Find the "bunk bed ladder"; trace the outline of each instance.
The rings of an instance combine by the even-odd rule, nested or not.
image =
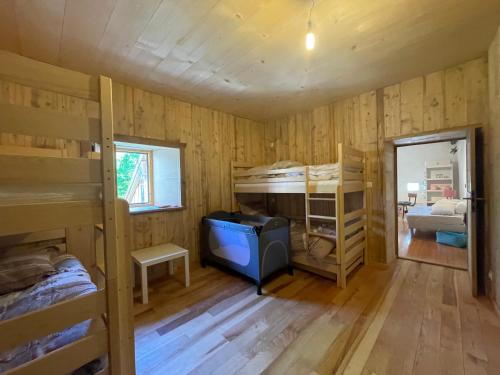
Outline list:
[[[316,233],[311,230],[311,219],[323,220],[324,221],[336,222],[337,219],[336,216],[332,216],[318,215],[311,213],[311,206],[310,202],[315,201],[334,202],[336,198],[328,197],[311,197],[311,193],[309,171],[309,167],[306,167],[305,170],[305,208],[306,230],[306,243],[309,244],[309,239],[311,236],[320,237],[332,240],[336,239],[333,236],[322,233]]]

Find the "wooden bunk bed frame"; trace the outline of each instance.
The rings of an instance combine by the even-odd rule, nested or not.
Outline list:
[[[0,50],[0,81],[20,85],[27,89],[42,90],[59,95],[83,99],[99,110],[94,118],[1,102],[0,107],[0,134],[70,140],[80,145],[80,157],[68,157],[65,150],[4,145],[0,146],[0,184],[3,189],[0,205],[0,247],[14,247],[49,241],[65,242],[66,251],[77,256],[89,271],[98,291],[0,322],[0,353],[90,319],[93,323],[90,331],[85,337],[10,370],[5,374],[66,374],[99,357],[107,355],[107,366],[101,374],[135,374],[130,254],[128,234],[129,228],[127,203],[115,199],[115,171],[113,144],[112,83],[106,76],[94,77],[60,68]],[[9,199],[9,192],[18,191],[31,198],[24,202],[15,194]],[[91,144],[100,144],[100,158],[92,151]],[[103,264],[98,264],[98,246],[101,242]]]
[[[335,253],[328,255],[328,262],[308,261],[308,257],[294,257],[294,266],[337,280],[337,284],[344,289],[346,285],[348,275],[362,263],[366,263],[367,231],[365,176],[365,156],[363,152],[343,144],[338,144],[338,159],[339,173],[338,180],[311,180],[309,170],[310,166],[303,166],[284,169],[272,170],[263,173],[248,171],[254,166],[244,163],[233,162],[231,170],[232,204],[233,210],[238,210],[237,193],[269,193],[286,194],[297,193],[305,195],[306,244],[311,236],[318,236],[337,240]],[[314,215],[311,211],[311,201],[333,201],[335,205],[335,216]],[[311,232],[311,220],[335,221],[336,235],[333,237],[326,234]],[[362,192],[362,207],[350,210],[346,206],[346,194]],[[296,173],[296,176],[275,177],[263,178],[261,174],[277,175],[275,174]],[[357,169],[361,173],[353,173],[352,169]],[[259,174],[260,178],[251,178]]]

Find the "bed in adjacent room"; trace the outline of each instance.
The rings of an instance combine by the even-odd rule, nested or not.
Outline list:
[[[465,217],[465,213],[441,214],[433,213],[433,206],[415,206],[410,210],[406,216],[409,227],[412,233],[413,230],[430,231],[444,231],[464,233],[466,230]]]

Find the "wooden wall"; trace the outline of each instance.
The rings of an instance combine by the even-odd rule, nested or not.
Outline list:
[[[367,165],[368,179],[372,184],[367,197],[369,228],[369,260],[380,262],[386,261],[385,244],[385,229],[384,209],[385,205],[384,188],[384,144],[387,139],[435,130],[458,127],[475,124],[488,124],[488,69],[486,56],[467,63],[356,96],[337,101],[332,104],[316,108],[311,111],[290,115],[284,118],[267,122],[265,127],[266,147],[266,161],[271,162],[282,159],[292,159],[307,163],[324,163],[336,160],[336,145],[341,142],[354,146],[367,152]]]
[[[74,115],[99,119],[99,103],[44,90],[36,89],[11,82],[0,80],[0,103],[7,103],[30,107],[40,108],[73,114]],[[80,157],[80,142],[57,139],[0,133],[0,144],[5,145],[47,148],[68,149],[68,156]]]
[[[385,243],[386,224],[384,210],[386,203],[384,193],[384,144],[387,139],[429,131],[478,124],[487,125],[489,121],[488,100],[488,64],[485,56],[461,65],[348,98],[305,112],[295,114],[263,124],[162,96],[115,82],[113,88],[115,132],[119,134],[183,142],[187,143],[186,154],[186,210],[132,216],[133,249],[168,241],[173,241],[190,249],[193,258],[197,257],[198,227],[201,217],[211,211],[219,209],[230,209],[230,160],[236,160],[257,164],[284,159],[293,159],[312,164],[336,161],[336,143],[343,142],[366,151],[368,158],[368,179],[373,185],[368,191],[369,233],[369,260],[382,262],[386,260]],[[99,107],[96,103],[23,86],[18,84],[0,81],[0,100],[21,105],[39,107],[98,118]],[[77,143],[1,134],[0,143],[31,146],[67,148],[71,154],[78,155],[80,151]],[[281,197],[279,203],[291,203]],[[497,247],[495,239],[491,238],[492,244]],[[493,147],[491,157],[496,157]]]
[[[496,229],[500,227],[500,167],[493,164],[500,162],[500,28],[497,34],[489,49],[489,81],[490,103],[490,132],[489,136],[490,146],[489,150],[490,152],[489,158],[490,166],[488,169],[490,180],[491,192],[490,196],[494,199],[489,199],[489,227]],[[491,295],[495,301],[498,311],[500,311],[500,239],[496,230],[491,230],[489,238],[491,253],[491,268],[494,273],[491,291]]]
[[[264,129],[263,124],[206,108],[201,107],[114,82],[113,87],[113,97],[115,130],[116,134],[127,135],[186,143],[185,164],[186,210],[132,215],[132,234],[133,248],[140,248],[164,242],[174,242],[189,249],[194,260],[198,255],[198,228],[202,216],[215,210],[231,210],[230,173],[230,161],[235,160],[259,164],[264,162]]]
[[[231,209],[230,177],[230,161],[235,160],[259,164],[264,161],[264,129],[262,124],[252,121],[158,95],[114,82],[113,87],[113,96],[115,133],[149,138],[185,142],[186,146],[185,163],[186,209],[179,211],[131,215],[131,235],[133,248],[139,248],[164,242],[172,241],[189,249],[194,260],[198,255],[198,227],[202,216],[214,210]],[[97,103],[0,80],[0,101],[20,105],[70,113],[77,115],[99,118],[99,107]],[[80,156],[80,144],[76,142],[38,137],[16,136],[9,134],[0,134],[0,144],[34,147],[67,148],[69,156]]]

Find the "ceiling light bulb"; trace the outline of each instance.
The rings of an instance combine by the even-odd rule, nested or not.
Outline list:
[[[306,35],[306,49],[309,50],[313,50],[315,47],[315,36],[313,32],[311,31],[309,31]]]

